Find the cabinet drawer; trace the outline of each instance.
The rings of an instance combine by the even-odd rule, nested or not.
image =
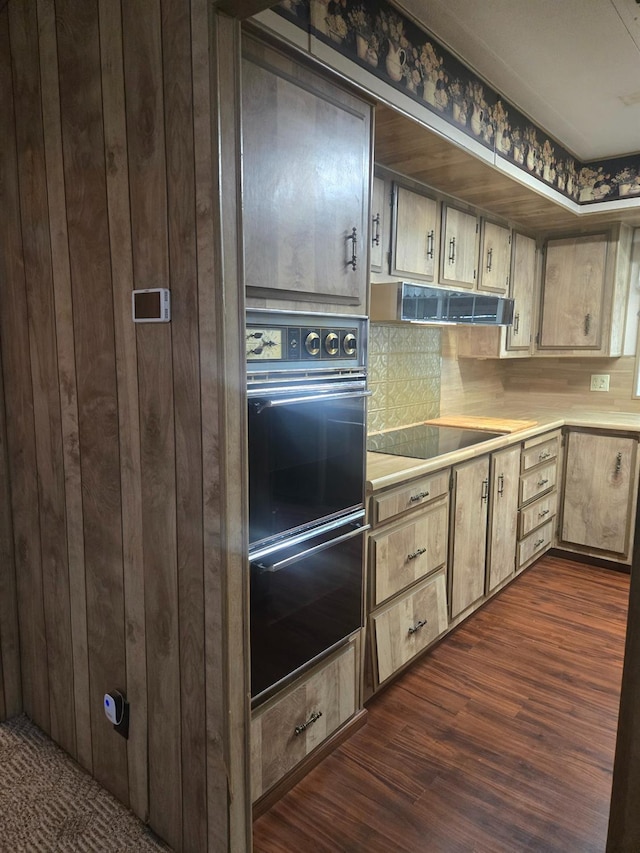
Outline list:
[[[445,469],[426,477],[416,480],[409,484],[400,488],[373,497],[373,524],[376,525],[409,511],[449,492],[450,469]]]
[[[521,470],[524,472],[551,459],[557,458],[559,452],[561,433],[557,433],[542,442],[530,447],[526,445],[522,453],[522,466]]]
[[[521,539],[550,519],[556,515],[557,509],[558,496],[556,490],[522,509],[519,514],[519,529],[518,534]]]
[[[442,569],[401,598],[372,617],[373,629],[377,659],[378,683],[384,681],[438,637],[447,627],[447,609],[445,571]]]
[[[520,542],[518,546],[518,568],[522,568],[526,564],[533,558],[539,555],[551,546],[553,538],[553,520],[550,520],[541,527],[531,533]]]
[[[354,714],[356,709],[356,652],[354,643],[350,643],[308,676],[295,683],[272,702],[257,710],[251,722],[251,764],[252,794],[254,801],[274,785]]]
[[[520,504],[526,504],[534,498],[554,488],[556,484],[557,474],[557,465],[554,460],[551,464],[545,465],[532,470],[529,474],[522,475],[520,479]]]
[[[379,604],[432,571],[445,564],[447,559],[448,535],[448,494],[416,516],[412,514],[411,519],[370,537],[370,556],[372,572],[374,606]]]

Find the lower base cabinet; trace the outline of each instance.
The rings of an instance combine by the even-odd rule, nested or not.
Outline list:
[[[450,596],[451,618],[455,618],[478,600],[482,598],[485,592],[485,560],[488,514],[489,486],[489,456],[484,456],[453,467],[453,486],[451,520],[452,537],[451,548],[451,592]]]
[[[358,642],[353,641],[342,647],[331,657],[255,712],[251,724],[251,776],[253,801],[257,799],[279,782],[282,778],[353,716],[358,706]]]

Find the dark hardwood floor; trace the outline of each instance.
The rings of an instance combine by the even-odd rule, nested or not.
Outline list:
[[[296,853],[300,851],[427,851],[437,853],[515,853],[533,851],[568,853],[602,853],[605,848],[628,598],[629,575],[546,556],[442,642],[368,706],[368,722],[254,824],[254,853]]]

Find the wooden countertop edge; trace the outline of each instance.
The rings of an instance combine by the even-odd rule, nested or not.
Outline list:
[[[640,433],[640,415],[629,413],[615,413],[595,412],[583,414],[572,413],[562,417],[538,417],[536,425],[516,432],[508,433],[472,446],[427,460],[421,460],[371,452],[367,452],[367,479],[366,486],[368,494],[393,486],[400,485],[407,481],[512,445],[552,430],[566,426]]]

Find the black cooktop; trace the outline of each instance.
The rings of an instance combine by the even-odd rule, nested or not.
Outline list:
[[[421,424],[409,427],[372,435],[367,438],[367,450],[369,451],[422,459],[429,459],[498,437],[503,434],[478,430]]]

